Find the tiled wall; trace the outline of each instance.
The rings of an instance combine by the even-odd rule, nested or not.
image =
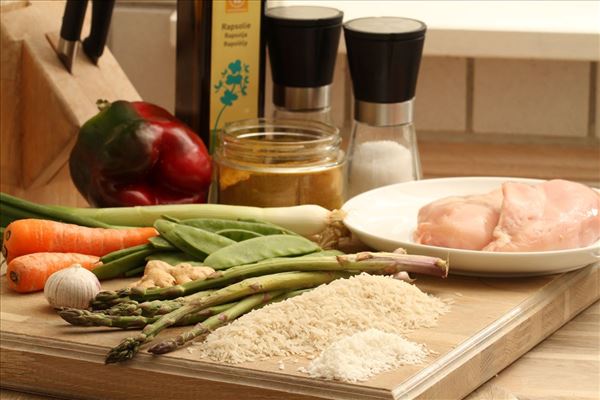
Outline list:
[[[425,57],[422,61],[420,71],[415,102],[415,124],[419,129],[452,132],[462,132],[467,130],[467,106],[468,100],[467,95],[470,91],[468,75],[468,60],[463,58],[429,58]]]
[[[595,62],[501,59],[475,59],[425,56],[421,64],[415,103],[415,125],[420,135],[440,134],[482,141],[501,138],[511,141],[541,142],[562,139],[586,143],[596,143],[600,137],[600,101],[599,88],[600,65]],[[352,93],[345,53],[339,53],[333,84],[333,112],[335,123],[348,128],[352,119]],[[267,76],[266,109],[270,111],[271,97],[271,87],[269,73]]]
[[[545,137],[578,139],[592,142],[600,136],[596,122],[599,118],[598,83],[599,68],[597,63],[570,61],[448,58],[444,57],[424,57],[420,72],[415,109],[415,123],[420,132],[440,132],[498,136],[502,135],[528,137],[532,140],[541,140]]]

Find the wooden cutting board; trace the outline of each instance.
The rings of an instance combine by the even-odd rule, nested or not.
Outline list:
[[[309,360],[287,359],[272,359],[262,362],[233,365],[216,364],[202,360],[194,353],[194,345],[166,356],[154,357],[143,351],[132,361],[121,365],[104,365],[103,360],[108,349],[133,332],[99,328],[82,328],[69,326],[53,313],[41,294],[19,295],[7,290],[4,279],[1,286],[0,377],[3,387],[64,397],[94,399],[216,399],[381,399],[421,398],[428,399],[462,398],[522,355],[600,297],[600,263],[575,271],[551,276],[513,279],[479,278],[452,276],[444,280],[420,276],[416,283],[422,290],[453,301],[451,311],[440,319],[438,326],[415,331],[407,335],[409,339],[425,344],[435,352],[423,365],[402,367],[359,384],[352,384],[314,379],[298,371]],[[107,289],[124,287],[125,281],[111,281],[104,285]],[[174,328],[160,334],[163,338],[178,333],[181,328]]]

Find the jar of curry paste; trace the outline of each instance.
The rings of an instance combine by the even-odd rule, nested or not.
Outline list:
[[[250,119],[230,123],[220,132],[213,158],[215,164],[213,180],[213,201],[223,204],[265,207],[281,207],[305,204],[316,204],[329,209],[336,209],[342,206],[345,195],[345,154],[340,148],[341,140],[339,130],[333,126],[319,121]]]

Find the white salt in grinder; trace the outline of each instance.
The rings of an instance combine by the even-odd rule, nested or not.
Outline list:
[[[348,193],[350,197],[374,188],[396,183],[421,179],[421,169],[415,131],[413,124],[413,104],[419,68],[426,31],[426,25],[422,22],[411,19],[396,17],[370,17],[356,19],[346,22],[343,26],[350,72],[355,97],[354,124],[349,147]]]

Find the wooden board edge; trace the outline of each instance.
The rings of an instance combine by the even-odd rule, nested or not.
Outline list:
[[[505,315],[469,339],[459,345],[432,364],[404,382],[392,391],[394,399],[421,399],[462,398],[474,390],[513,362],[600,298],[600,264],[596,263],[584,268],[564,274],[547,285],[534,296],[519,304]],[[558,314],[561,318],[555,319],[551,317]]]
[[[65,384],[56,374],[72,365],[78,370],[86,371],[86,378],[76,383],[79,393],[86,393],[85,398],[111,399],[118,400],[122,398],[98,386],[98,382],[114,381],[119,383],[126,375],[128,382],[136,387],[136,396],[132,397],[130,393],[124,393],[123,399],[141,398],[166,399],[173,398],[170,394],[165,393],[163,398],[148,382],[149,378],[169,387],[175,379],[180,390],[192,393],[203,393],[213,400],[230,399],[233,392],[251,394],[263,400],[285,398],[290,400],[327,399],[339,399],[392,400],[392,393],[387,390],[289,375],[251,370],[234,366],[214,364],[165,356],[157,358],[145,353],[138,354],[135,361],[124,365],[103,365],[103,359],[108,348],[94,345],[68,343],[68,349],[62,340],[19,335],[0,331],[0,359],[13,367],[1,368],[0,379],[3,386],[22,391],[30,391],[57,396],[72,396],[72,384]],[[40,366],[39,370],[24,374],[23,369],[35,369],[36,364]],[[56,368],[42,370],[42,366],[61,366]],[[187,398],[177,397],[182,400]]]

